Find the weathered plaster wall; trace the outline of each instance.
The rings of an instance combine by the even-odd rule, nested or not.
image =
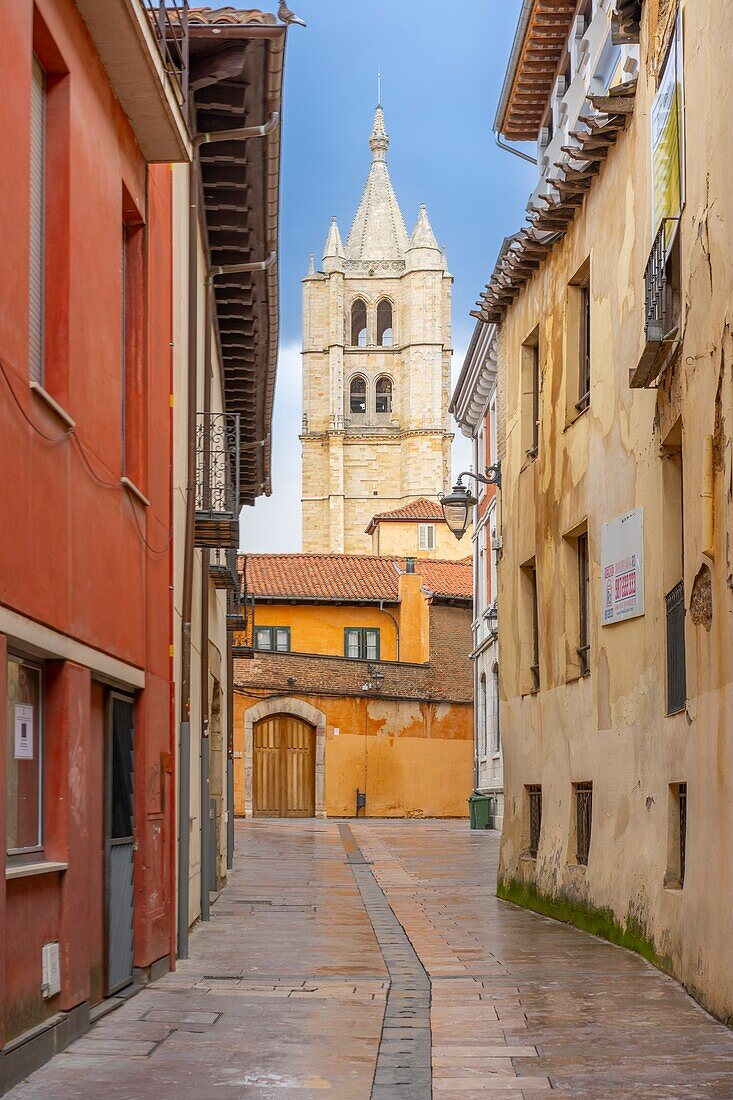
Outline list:
[[[367,794],[367,817],[464,817],[467,813],[467,799],[472,789],[472,706],[468,704],[445,704],[412,700],[400,701],[376,698],[354,698],[309,695],[297,697],[326,714],[325,765],[325,813],[330,817],[355,816],[356,787]],[[235,813],[244,814],[245,776],[245,713],[261,699],[239,691],[235,695]]]
[[[500,875],[507,889],[520,882],[578,911],[603,910],[617,927],[628,931],[720,1017],[733,1018],[733,946],[728,919],[733,907],[733,802],[730,797],[733,722],[731,606],[731,365],[733,354],[729,316],[733,277],[730,182],[733,158],[729,123],[731,36],[710,36],[710,26],[729,26],[733,3],[684,3],[687,194],[682,223],[682,353],[655,390],[631,390],[628,379],[643,345],[644,270],[651,245],[649,116],[654,89],[649,71],[658,62],[645,30],[642,42],[642,71],[633,119],[612,150],[572,227],[506,314],[499,371],[506,414],[503,505],[505,550],[499,568],[500,607],[521,608],[521,565],[535,555],[539,590],[541,691],[531,696],[526,689],[526,624],[521,615],[502,615],[501,664],[506,801]],[[660,445],[681,415],[684,476],[684,576],[686,605],[701,566],[710,570],[709,614],[686,616],[687,706],[684,713],[665,717],[665,461]],[[645,511],[646,613],[642,618],[604,628],[599,625],[601,526],[639,505]],[[590,256],[592,315],[592,373],[590,409],[572,421],[565,413],[565,316],[568,282]],[[563,536],[587,519],[591,572],[591,674],[582,680],[569,677],[569,655],[576,644],[566,616],[577,583]],[[527,464],[520,438],[521,344],[539,324],[542,384],[540,456]],[[687,869],[684,890],[664,888],[670,835],[669,787],[681,781],[688,784]],[[593,780],[593,833],[588,867],[575,866],[572,842],[572,782]],[[713,556],[705,557],[702,498],[704,439],[715,439]],[[542,835],[537,861],[527,858],[525,784],[543,785]]]

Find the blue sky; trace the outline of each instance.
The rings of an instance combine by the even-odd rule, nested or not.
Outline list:
[[[438,240],[447,247],[448,265],[455,278],[453,305],[454,378],[458,373],[474,324],[469,314],[491,271],[502,239],[520,226],[533,181],[533,168],[495,146],[492,124],[520,7],[518,0],[291,0],[289,4],[309,25],[290,28],[284,84],[281,234],[281,349],[273,433],[273,496],[242,512],[241,547],[249,551],[283,552],[300,550],[300,395],[301,283],[312,251],[319,266],[331,216],[336,215],[345,238],[358,205],[370,164],[369,138],[377,96],[377,68],[382,71],[382,96],[390,142],[389,170],[410,232],[421,202],[425,202]],[[456,441],[453,470],[469,459],[465,440]],[[261,7],[276,11],[276,0],[261,3]]]

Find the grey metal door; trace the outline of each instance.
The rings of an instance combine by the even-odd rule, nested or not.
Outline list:
[[[132,982],[133,975],[134,839],[134,705],[132,699],[110,692],[109,701],[109,727],[107,753],[106,855],[107,977],[107,993],[111,994]]]

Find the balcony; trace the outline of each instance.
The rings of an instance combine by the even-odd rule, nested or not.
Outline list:
[[[679,342],[679,234],[674,232],[678,220],[668,218],[663,220],[654,242],[645,272],[645,345],[637,367],[630,371],[630,387],[635,388],[646,388],[653,384],[667,364]]]
[[[195,444],[196,478],[195,546],[211,550],[237,550],[239,539],[238,517],[239,513],[240,427],[240,415],[232,413],[198,413]]]
[[[223,549],[219,548],[211,552],[209,566],[209,576],[215,588],[226,591],[235,596],[239,594],[241,583],[237,568],[237,551],[231,548]]]
[[[127,117],[143,156],[149,162],[175,162],[190,159],[190,139],[186,119],[188,84],[188,0],[75,0],[113,90]]]

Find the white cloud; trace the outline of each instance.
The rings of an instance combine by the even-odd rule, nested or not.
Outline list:
[[[299,441],[302,419],[300,346],[287,344],[280,351],[272,434],[272,475],[273,493],[271,497],[258,499],[254,507],[243,510],[240,522],[240,546],[249,553],[263,552],[275,553],[298,552],[301,547],[301,446]],[[453,446],[452,464],[454,476],[471,467],[471,442],[454,426],[456,436]],[[465,350],[461,349],[454,354],[452,371],[454,385],[465,358]]]

